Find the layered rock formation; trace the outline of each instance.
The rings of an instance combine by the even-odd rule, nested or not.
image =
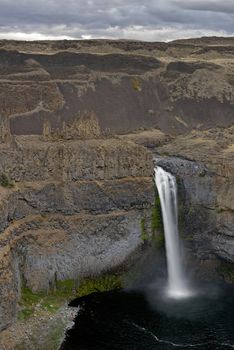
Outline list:
[[[121,41],[76,41],[24,43],[1,41],[0,86],[0,114],[9,118],[12,134],[42,134],[44,124],[49,122],[53,131],[61,129],[65,123],[71,124],[82,118],[87,111],[95,114],[101,133],[105,135],[130,132],[137,129],[154,127],[168,133],[184,133],[194,128],[201,129],[223,125],[228,127],[233,121],[233,112],[234,93],[233,80],[234,74],[231,51],[234,42],[230,39],[226,45],[218,45],[202,42],[148,43]]]
[[[16,42],[0,41],[0,216],[0,330],[12,324],[16,318],[22,287],[27,287],[34,292],[50,290],[59,281],[70,279],[77,280],[121,267],[126,269],[142,242],[142,218],[150,228],[151,207],[154,203],[153,162],[154,157],[161,157],[160,163],[177,176],[180,186],[183,226],[182,231],[192,243],[192,250],[202,263],[221,260],[234,263],[233,242],[234,233],[233,180],[233,126],[234,82],[233,58],[234,42],[232,38],[223,40],[205,39],[167,43],[149,43],[122,41],[105,41]]]
[[[57,280],[73,279],[78,281],[87,276],[94,276],[122,265],[141,244],[140,222],[142,217],[149,216],[154,196],[152,178],[152,157],[146,149],[130,142],[111,139],[107,140],[74,141],[70,142],[45,142],[35,138],[17,138],[14,144],[2,145],[0,158],[1,172],[11,177],[15,184],[12,188],[1,189],[1,220],[0,224],[1,264],[0,292],[1,296],[1,329],[9,324],[17,314],[17,302],[20,298],[20,291],[23,284],[35,292],[48,290],[54,286]]]
[[[221,270],[219,264],[226,262],[234,263],[234,151],[234,127],[224,129],[211,129],[205,132],[194,132],[187,136],[182,136],[165,146],[157,150],[160,154],[169,155],[159,160],[159,163],[177,176],[179,180],[179,188],[183,205],[183,224],[181,228],[184,232],[186,237],[193,243],[192,252],[196,254],[202,264],[208,264],[212,260],[216,260],[217,266],[219,272],[226,272]],[[231,276],[223,276],[231,282]],[[230,264],[230,273],[234,266]]]

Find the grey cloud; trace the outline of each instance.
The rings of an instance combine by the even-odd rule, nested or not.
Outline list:
[[[46,36],[64,36],[78,38],[83,36],[98,37],[131,37],[135,34],[137,39],[145,33],[145,39],[154,40],[154,33],[159,36],[155,40],[160,39],[160,33],[165,33],[162,35],[165,39],[166,33],[174,38],[173,28],[178,35],[186,35],[186,33],[204,33],[204,35],[211,33],[234,34],[234,11],[232,1],[224,0],[222,2],[213,0],[128,0],[92,0],[46,0],[0,0],[0,33],[9,33],[13,32],[29,34],[34,32]]]
[[[217,0],[209,0],[205,1],[199,0],[192,0],[188,1],[184,0],[172,0],[172,3],[176,4],[178,6],[182,9],[186,9],[198,11],[207,11],[211,12],[228,13],[226,14],[234,13],[234,4],[233,0],[221,0],[223,1]]]

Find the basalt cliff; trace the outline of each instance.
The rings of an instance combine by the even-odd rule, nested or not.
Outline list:
[[[179,189],[180,217],[180,229],[193,259],[198,273],[205,278],[213,273],[229,282],[233,282],[234,244],[234,38],[202,38],[164,43],[150,43],[134,41],[110,41],[106,40],[39,42],[26,42],[0,41],[0,267],[0,343],[2,334],[15,325],[21,306],[22,290],[26,288],[33,293],[49,293],[60,281],[75,281],[79,284],[82,279],[113,271],[126,270],[143,254],[146,232],[148,241],[155,232],[152,226],[152,210],[155,206],[155,190],[153,180],[155,161],[177,176]],[[12,337],[7,334],[8,343],[12,342]]]

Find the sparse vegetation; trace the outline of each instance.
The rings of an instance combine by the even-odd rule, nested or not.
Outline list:
[[[135,91],[141,91],[142,90],[141,85],[141,83],[139,79],[135,78],[136,79],[132,79],[132,86]]]
[[[59,307],[64,303],[66,299],[60,295],[61,294],[56,292],[58,291],[53,292],[49,292],[48,294],[44,292],[39,292],[35,293],[33,292],[28,288],[22,288],[21,293],[21,299],[19,303],[20,309],[21,309],[19,313],[18,314],[18,319],[24,321],[31,317],[32,316],[37,312],[41,310],[46,310],[52,313],[58,310]]]
[[[160,204],[160,200],[158,194],[155,198],[155,203],[153,209],[152,207],[151,222],[151,227],[152,233],[155,233],[157,229],[158,230],[161,232],[163,232],[163,227],[162,216]]]
[[[141,229],[141,239],[144,241],[149,241],[151,237],[156,241],[158,246],[160,246],[164,245],[164,240],[163,225],[161,209],[159,196],[158,195],[156,187],[155,188],[156,195],[155,197],[155,201],[154,205],[151,210],[151,219],[149,231],[151,228],[151,233],[147,232],[146,218],[145,217],[141,219],[140,225]]]
[[[144,218],[142,218],[140,223],[141,229],[141,239],[144,241],[148,241],[149,239],[149,234],[147,233],[146,226],[146,219]]]
[[[3,173],[1,173],[0,176],[0,185],[5,188],[12,188],[14,186],[13,182],[7,174]]]
[[[18,320],[25,321],[36,313],[37,313],[41,310],[45,310],[51,313],[56,312],[66,301],[74,299],[79,297],[84,296],[96,291],[101,292],[121,288],[122,284],[120,275],[117,274],[109,275],[108,274],[98,278],[90,278],[84,279],[79,286],[74,280],[70,279],[62,281],[57,281],[55,287],[54,285],[54,290],[49,291],[48,293],[44,292],[38,292],[34,293],[28,288],[23,287],[21,291],[21,299],[19,303],[20,309],[21,309],[18,315]]]
[[[161,209],[160,200],[156,186],[154,183],[155,195],[155,200],[153,208],[152,206],[151,219],[151,226],[152,236],[157,248],[161,248],[164,247],[164,242],[165,244],[164,237],[163,222],[162,218],[162,214]]]
[[[26,319],[30,318],[30,316],[32,316],[34,311],[33,308],[25,308],[21,310],[18,315],[18,319],[21,321],[28,320]]]
[[[122,283],[120,275],[116,274],[112,275],[106,275],[100,278],[96,279],[85,279],[79,287],[77,291],[77,297],[79,297],[87,295],[93,292],[102,292],[121,288],[122,287]]]

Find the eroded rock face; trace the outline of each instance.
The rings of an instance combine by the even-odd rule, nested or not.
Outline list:
[[[233,63],[234,43],[232,38],[225,40],[225,46],[218,38],[167,43],[147,43],[124,41],[73,41],[21,43],[17,42],[0,41],[0,173],[5,174],[14,181],[14,187],[0,188],[0,330],[12,323],[17,313],[17,303],[23,283],[34,291],[47,290],[53,286],[56,280],[78,279],[122,266],[126,267],[142,243],[140,224],[142,217],[149,224],[154,197],[153,176],[153,153],[165,157],[159,163],[178,177],[183,208],[184,230],[188,237],[192,236],[193,251],[204,266],[216,258],[233,262],[234,223],[233,162],[233,130],[234,76]]]
[[[71,125],[79,125],[87,111],[95,115],[98,134],[107,135],[131,132],[141,128],[158,128],[167,133],[186,133],[193,129],[204,129],[217,126],[229,126],[233,121],[234,86],[233,81],[233,39],[226,45],[215,45],[205,41],[192,43],[186,41],[170,43],[154,43],[99,41],[36,42],[32,43],[1,42],[0,86],[0,114],[9,118],[11,133],[18,135],[43,134],[44,126],[49,123],[52,133],[58,134],[63,128],[69,130]],[[81,131],[80,138],[84,137]]]
[[[1,189],[0,218],[0,244],[1,248],[0,301],[0,328],[2,329],[11,323],[16,316],[17,306],[23,284],[35,292],[47,291],[55,285],[56,281],[71,279],[81,281],[83,277],[94,276],[106,271],[111,271],[130,262],[133,255],[142,243],[140,222],[143,217],[150,221],[151,209],[154,202],[153,182],[151,177],[153,169],[152,155],[143,147],[126,140],[116,139],[56,142],[46,142],[33,138],[18,138],[14,144],[1,145],[0,164],[2,173],[8,174],[15,183],[13,188]]]
[[[193,243],[193,253],[195,252],[201,263],[217,258],[221,261],[234,262],[234,184],[233,169],[234,171],[233,156],[233,127],[226,129],[215,129],[204,132],[196,132],[184,137],[179,138],[160,149],[160,153],[168,153],[175,156],[173,157],[158,158],[157,163],[177,176],[179,187],[179,191],[182,195],[180,200],[183,204],[183,211],[182,215],[183,221],[182,229]]]
[[[45,223],[37,222],[36,217],[33,226],[38,226],[38,229],[34,228],[27,231],[23,225],[22,229],[23,233],[19,243],[17,245],[17,253],[21,272],[29,288],[33,291],[44,291],[48,290],[55,285],[56,280],[63,280],[72,279],[80,281],[85,277],[95,276],[106,271],[111,271],[122,264],[139,246],[140,242],[139,239],[141,234],[139,223],[142,216],[141,211],[133,211],[126,213],[122,212],[92,216],[88,215],[82,215],[69,218],[59,217],[52,217]],[[24,257],[22,262],[21,260],[22,255]]]

